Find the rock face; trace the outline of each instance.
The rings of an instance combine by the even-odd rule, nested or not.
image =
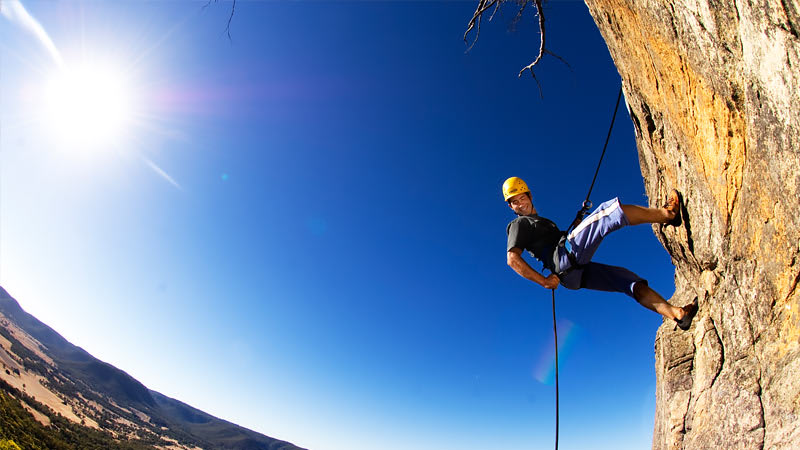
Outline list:
[[[684,194],[683,227],[653,227],[656,234],[671,255],[676,268],[676,292],[670,302],[683,305],[698,297],[701,310],[688,333],[666,322],[657,330],[656,343],[657,400],[653,449],[800,449],[800,297],[797,286],[800,275],[800,0],[585,0],[608,46],[623,81],[624,92],[635,129],[642,173],[652,206],[660,206],[669,188],[676,187]]]

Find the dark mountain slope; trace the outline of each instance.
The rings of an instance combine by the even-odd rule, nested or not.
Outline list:
[[[303,450],[294,445],[265,436],[215,417],[149,389],[125,372],[95,358],[85,351],[69,342],[51,328],[23,310],[16,301],[0,286],[0,354],[5,372],[0,372],[1,384],[11,402],[22,396],[29,396],[29,403],[41,404],[45,412],[38,419],[46,428],[51,427],[46,416],[65,417],[75,423],[108,435],[109,439],[160,447],[246,450]],[[0,413],[0,430],[4,430],[1,422],[9,418]]]

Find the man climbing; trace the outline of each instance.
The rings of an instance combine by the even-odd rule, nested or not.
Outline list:
[[[634,298],[643,306],[676,322],[681,329],[687,330],[698,308],[697,301],[683,307],[672,306],[648,285],[647,281],[627,269],[593,262],[591,260],[603,238],[609,233],[628,225],[657,223],[680,226],[680,198],[677,190],[670,191],[665,208],[648,208],[636,205],[623,205],[615,198],[602,204],[566,235],[551,221],[538,215],[533,203],[530,190],[522,178],[512,177],[506,180],[503,186],[503,195],[509,206],[519,216],[508,225],[507,264],[521,276],[548,289],[556,289],[559,283],[569,289],[584,288],[603,291],[622,292]],[[522,257],[522,250],[527,250],[552,273],[546,277],[532,268]]]

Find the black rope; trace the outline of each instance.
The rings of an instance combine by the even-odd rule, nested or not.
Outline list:
[[[622,87],[620,86],[616,102],[614,111],[605,142],[599,161],[597,165],[595,173],[588,192],[585,201],[589,201],[590,197],[602,163],[610,139],[618,109],[622,95]]]
[[[615,120],[622,95],[622,87],[620,87],[613,114],[603,149],[594,174],[589,190],[580,210],[577,213],[575,218],[567,230],[567,233],[576,227],[583,219],[588,211],[592,206],[592,202],[589,200],[598,175],[611,135],[614,126]]]
[[[557,327],[556,322],[555,299],[555,289],[552,289],[552,299],[553,321],[553,327],[555,347],[555,382],[556,394],[555,399],[556,411],[555,434],[555,449],[558,450],[559,426],[559,389],[558,366],[558,348]]]
[[[566,235],[581,222],[592,205],[590,198],[597,177],[611,136],[622,95],[622,87],[620,87],[611,122],[602,152],[595,171],[594,176],[585,200],[583,203],[574,220],[565,233]],[[555,304],[555,289],[552,289],[553,333],[554,331],[555,353],[555,391],[556,407],[555,436],[555,450],[558,450],[559,424],[559,391],[558,368],[558,345],[556,315]]]

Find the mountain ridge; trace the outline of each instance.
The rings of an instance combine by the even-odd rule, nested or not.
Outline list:
[[[187,449],[278,450],[304,450],[294,445],[253,431],[216,417],[184,403],[152,390],[124,371],[97,359],[83,349],[71,343],[53,329],[25,311],[17,301],[0,285],[0,358],[4,370],[0,372],[0,378],[6,386],[0,389],[19,401],[45,427],[49,426],[46,415],[37,417],[29,403],[39,403],[55,415],[65,418],[78,426],[87,427],[103,433],[119,443],[132,442],[155,448]],[[7,427],[2,426],[3,414],[0,418],[0,431],[5,434]],[[10,440],[15,436],[0,436]],[[29,398],[29,402],[22,401],[22,397]]]

